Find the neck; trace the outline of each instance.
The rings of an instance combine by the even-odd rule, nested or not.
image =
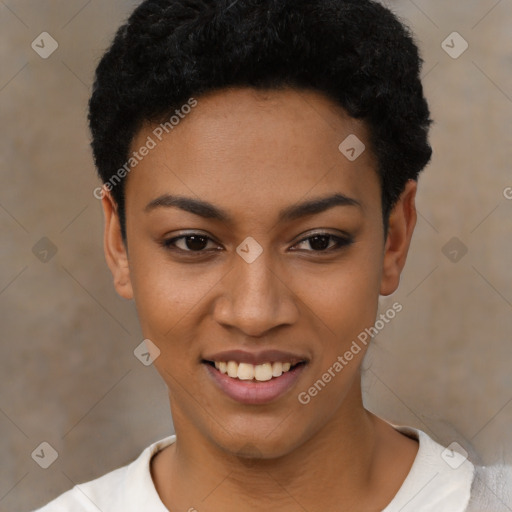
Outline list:
[[[381,501],[382,508],[374,508],[379,511],[389,502],[407,474],[411,461],[390,489],[379,490],[377,482],[382,474],[384,458],[391,458],[382,448],[383,435],[389,426],[364,409],[361,398],[360,385],[358,381],[355,390],[344,400],[343,405],[323,428],[294,450],[281,457],[269,459],[243,458],[225,451],[204,436],[193,426],[180,421],[180,415],[174,415],[177,440],[159,460],[155,460],[152,468],[156,487],[164,503],[171,510],[188,510],[194,507],[202,512],[218,510],[243,510],[249,512],[263,509],[284,512],[301,510],[301,506],[307,510],[319,509],[319,505],[329,510],[362,510],[362,504]]]

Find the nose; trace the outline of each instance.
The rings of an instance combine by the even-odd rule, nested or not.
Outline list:
[[[289,274],[285,272],[282,265],[272,261],[269,252],[264,250],[262,254],[252,263],[248,263],[237,255],[233,263],[235,267],[223,278],[221,286],[221,293],[216,302],[215,306],[214,315],[217,322],[222,325],[237,328],[247,336],[260,337],[279,326],[295,324],[300,314],[297,305],[297,298],[293,291],[293,285],[290,281]]]

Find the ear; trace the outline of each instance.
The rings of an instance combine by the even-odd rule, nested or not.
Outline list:
[[[102,203],[105,219],[104,242],[104,250],[107,263],[113,275],[114,285],[118,294],[125,299],[133,299],[133,292],[130,275],[127,250],[122,237],[116,202],[109,193],[104,188],[104,193],[102,197]]]
[[[392,294],[398,287],[400,280],[400,275],[405,265],[406,259],[417,217],[415,203],[415,199],[417,188],[417,182],[409,179],[399,199],[391,211],[389,219],[387,236],[385,245],[383,263],[380,294],[386,296]]]

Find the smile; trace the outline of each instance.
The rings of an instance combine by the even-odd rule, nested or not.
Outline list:
[[[261,364],[255,365],[248,363],[232,361],[225,362],[223,361],[215,361],[214,365],[216,369],[232,378],[242,380],[254,380],[262,382],[272,380],[270,379],[279,377],[284,373],[290,371],[292,364],[289,362],[268,362]]]
[[[216,387],[225,395],[239,403],[247,405],[260,405],[276,401],[295,387],[298,379],[307,365],[305,361],[297,362],[293,365],[289,362],[270,362],[253,365],[249,363],[230,361],[208,361],[204,360],[203,365]]]

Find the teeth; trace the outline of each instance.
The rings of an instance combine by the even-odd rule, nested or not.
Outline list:
[[[271,379],[273,375],[272,365],[269,363],[263,363],[265,364],[258,365],[253,368],[255,368],[254,372],[255,376],[255,379],[259,381],[266,381],[271,380]]]
[[[229,377],[236,378],[237,376],[238,369],[238,365],[237,363],[233,361],[229,361],[227,364],[227,373]]]
[[[254,378],[255,372],[255,368],[253,365],[245,363],[240,363],[238,366],[237,377],[241,380],[251,380]]]
[[[283,363],[279,362],[275,362],[272,366],[272,376],[275,377],[279,377],[283,372]]]
[[[266,381],[270,380],[274,377],[279,377],[284,373],[289,371],[291,367],[291,363],[287,362],[278,362],[270,363],[270,362],[257,365],[253,365],[248,363],[238,363],[234,361],[225,362],[219,361],[214,362],[215,367],[222,373],[227,375],[232,378],[237,378],[240,380],[247,380]]]

